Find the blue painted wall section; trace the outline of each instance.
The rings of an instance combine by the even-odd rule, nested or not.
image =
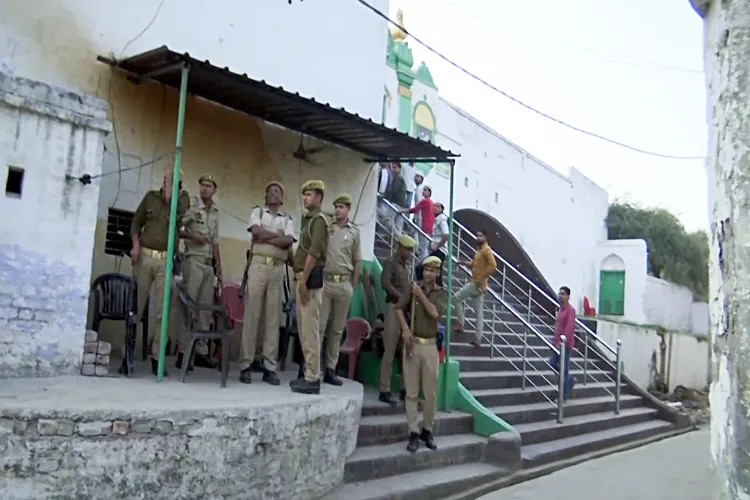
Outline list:
[[[0,245],[0,377],[41,377],[68,374],[75,374],[79,372],[85,333],[88,303],[88,274],[80,271],[73,266],[16,245]]]

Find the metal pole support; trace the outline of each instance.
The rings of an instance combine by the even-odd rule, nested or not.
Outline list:
[[[565,382],[567,374],[565,359],[566,351],[566,336],[562,335],[560,338],[559,358],[558,369],[559,374],[558,385],[557,412],[557,423],[561,424],[563,421],[564,394]]]
[[[614,411],[617,416],[620,412],[620,401],[621,379],[621,350],[622,340],[617,338],[616,345],[616,368],[615,391],[615,409]]]
[[[585,330],[583,334],[584,338],[584,354],[583,377],[583,385],[585,386],[587,382],[587,376],[588,354],[588,346],[589,338],[588,334]]]
[[[527,354],[527,341],[528,327],[524,326],[523,340],[522,353],[522,390],[526,390],[526,372],[527,358],[526,360]]]

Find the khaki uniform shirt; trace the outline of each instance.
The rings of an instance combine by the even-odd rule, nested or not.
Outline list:
[[[283,231],[284,235],[294,237],[294,230],[292,217],[280,211],[275,214],[267,207],[255,206],[251,212],[248,225],[248,232],[253,226],[258,226],[265,230],[275,233],[279,231]],[[252,242],[252,255],[268,257],[272,257],[283,260],[287,259],[289,250],[280,248],[268,243],[260,243]]]
[[[168,241],[170,222],[169,218],[171,201],[164,200],[160,190],[153,190],[147,192],[137,208],[131,226],[131,235],[139,235],[141,246],[158,251],[166,251],[168,247]],[[177,209],[177,220],[181,222],[190,206],[190,198],[187,192],[183,190],[178,194]],[[179,238],[179,231],[175,231],[175,251],[178,250]]]
[[[381,285],[386,291],[386,303],[397,303],[399,298],[389,294],[387,290],[386,283],[390,284],[403,295],[408,291],[411,285],[409,269],[407,267],[406,262],[399,254],[395,254],[384,264],[381,276]]]
[[[433,319],[427,312],[424,307],[421,300],[414,297],[416,302],[414,310],[414,317],[412,320],[413,327],[412,334],[417,337],[424,338],[435,338],[438,334],[438,320]],[[438,312],[439,318],[444,315],[447,305],[447,291],[436,284],[428,293],[422,281],[418,283],[430,302],[435,306]],[[411,303],[413,296],[411,285],[396,306],[402,309],[407,313],[411,313]]]
[[[300,240],[293,259],[294,272],[302,272],[304,268],[306,259],[308,254],[316,258],[319,265],[325,265],[329,238],[327,221],[319,208],[310,211],[303,217],[300,235]]]
[[[330,225],[328,247],[325,268],[325,272],[332,274],[351,275],[356,264],[361,261],[361,251],[359,230],[348,221],[342,227],[334,222]]]
[[[220,212],[216,204],[212,202],[210,208],[207,208],[202,199],[197,196],[191,197],[190,206],[182,220],[182,224],[187,232],[192,233],[196,233],[207,238],[209,241],[205,244],[201,244],[191,239],[184,239],[184,254],[188,256],[192,255],[209,258],[213,257],[213,246],[218,245],[219,229],[219,220]]]

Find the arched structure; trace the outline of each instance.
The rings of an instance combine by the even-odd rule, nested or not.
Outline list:
[[[489,244],[495,252],[501,256],[541,289],[554,298],[557,293],[550,285],[517,240],[503,224],[491,215],[478,209],[467,208],[454,211],[454,219],[472,232],[482,229],[486,231]],[[525,291],[529,287],[519,278],[514,276],[513,282]],[[548,302],[540,297],[534,297],[539,304],[548,305]],[[508,274],[505,279],[512,278]],[[501,268],[499,262],[497,268]]]

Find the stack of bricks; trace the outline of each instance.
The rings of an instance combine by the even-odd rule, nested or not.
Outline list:
[[[84,349],[81,370],[81,375],[92,376],[107,376],[109,372],[109,365],[111,349],[111,344],[107,342],[97,341],[98,333],[92,330],[86,330]]]

